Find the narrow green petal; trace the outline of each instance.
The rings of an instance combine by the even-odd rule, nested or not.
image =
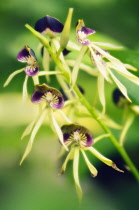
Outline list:
[[[74,149],[75,148],[71,148],[71,149],[68,154],[62,166],[61,170],[61,174],[63,174],[65,172],[67,165],[68,161],[72,159],[73,159]]]
[[[78,73],[80,66],[81,61],[83,58],[83,57],[85,54],[87,50],[87,46],[82,46],[81,50],[80,51],[76,60],[75,65],[72,72],[71,79],[71,88],[72,90],[75,84],[77,79]]]
[[[38,75],[36,75],[32,77],[34,84],[34,85],[39,84],[39,79]]]
[[[94,44],[99,46],[112,47],[110,48],[122,49],[124,47],[122,46],[117,46],[109,43],[97,42],[91,42]]]
[[[8,85],[13,78],[15,76],[20,73],[24,71],[24,68],[22,68],[22,69],[14,71],[12,74],[10,74],[8,78],[4,84],[4,87]]]
[[[79,180],[78,168],[79,166],[79,149],[77,146],[74,150],[74,154],[73,165],[73,175],[75,183],[76,190],[79,200],[83,199],[82,198],[82,191]]]
[[[42,64],[45,72],[48,73],[49,71],[49,70],[50,56],[46,48],[44,47],[43,55]],[[46,79],[49,83],[50,81],[50,79],[49,74],[46,74]]]
[[[112,78],[123,94],[127,99],[131,102],[131,101],[127,94],[127,90],[125,86],[120,82],[110,70],[109,68],[108,70]]]
[[[126,117],[124,126],[123,127],[120,137],[120,144],[123,145],[125,140],[125,136],[126,136],[128,130],[132,124],[135,118],[135,114],[129,110],[129,113],[126,113],[126,116],[124,117]]]
[[[125,68],[126,68],[133,71],[137,71],[137,69],[131,65],[129,64],[124,64]]]
[[[109,119],[111,118],[106,115],[103,115],[103,118],[101,119],[108,127],[116,129],[122,129],[122,126],[117,123],[111,119]]]
[[[44,110],[42,114],[39,119],[35,125],[31,134],[31,137],[30,138],[24,154],[20,162],[20,166],[22,163],[29,153],[31,151],[34,140],[34,139],[36,135],[44,120],[47,112],[49,110]]]
[[[93,177],[96,177],[98,173],[98,172],[94,166],[92,165],[88,159],[88,158],[85,153],[83,149],[81,149],[81,151],[84,157],[86,163]]]
[[[110,134],[103,134],[95,138],[94,139],[94,143],[98,142],[99,141],[104,138],[106,138],[110,136]]]
[[[66,48],[67,44],[69,40],[70,29],[71,27],[71,22],[72,18],[73,8],[70,8],[68,14],[66,21],[64,25],[64,26],[61,36],[60,41],[60,45],[61,51]]]
[[[119,66],[114,66],[114,65],[109,63],[109,67],[115,70],[117,71],[115,72],[117,72],[125,77],[134,83],[138,85],[139,85],[139,78],[133,74],[126,70],[126,68],[123,69],[118,67]]]
[[[27,127],[23,133],[21,137],[21,140],[26,136],[30,134],[31,130],[32,130],[34,125],[36,121],[36,117]]]
[[[82,47],[69,40],[67,47],[70,49],[78,51],[80,51],[81,48]]]
[[[85,64],[81,63],[80,64],[80,69],[84,71],[93,76],[98,76],[98,70],[95,68],[93,68]],[[69,66],[74,67],[75,66],[75,62],[77,61],[73,60],[66,60],[66,62]]]
[[[97,83],[98,88],[98,92],[99,98],[103,108],[102,113],[103,115],[105,112],[105,106],[106,108],[105,104],[105,100],[104,85],[104,76],[103,78],[102,74],[99,73]]]
[[[40,71],[38,74],[38,76],[51,75],[63,74],[61,73],[63,72],[55,71]]]
[[[100,160],[106,164],[106,165],[110,166],[114,169],[120,172],[125,172],[121,170],[120,170],[113,161],[107,158],[100,153],[95,149],[92,147],[88,147],[88,150]]]
[[[28,75],[26,75],[25,78],[23,85],[23,92],[22,99],[23,103],[25,103],[27,99],[28,96],[27,87]]]
[[[54,114],[52,109],[51,112],[50,112],[53,125],[59,138],[59,140],[65,149],[68,151],[68,149],[64,142],[63,138],[63,134],[60,127],[56,121],[54,117]]]
[[[64,118],[67,123],[72,123],[67,117],[63,111],[59,109],[60,110],[57,110],[63,118]]]
[[[107,81],[109,81],[108,74],[106,70],[105,64],[104,66],[97,57],[94,51],[90,45],[89,48],[93,57],[93,58],[95,61],[96,66],[100,72],[104,77]]]

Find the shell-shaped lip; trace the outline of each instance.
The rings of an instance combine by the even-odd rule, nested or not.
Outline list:
[[[37,61],[36,55],[35,54],[33,50],[26,45],[17,55],[17,60],[21,62],[26,63],[28,62],[28,60],[31,56]]]
[[[63,29],[63,25],[60,21],[55,18],[51,17],[47,15],[47,16],[44,17],[38,20],[35,25],[35,30],[40,32],[41,33],[45,32],[47,29],[48,29],[53,32],[56,33],[61,33]]]
[[[41,85],[35,85],[35,90],[31,98],[31,101],[34,103],[40,103],[45,100],[49,103],[52,109],[61,109],[64,105],[64,101],[63,96],[60,91],[52,87],[47,86],[49,85],[43,84]],[[47,98],[47,94],[50,93],[51,95],[51,99],[48,100]]]
[[[63,136],[65,144],[67,143],[69,146],[69,142],[72,143],[70,142],[75,142],[74,137],[74,132],[78,131],[81,137],[80,141],[80,145],[82,145],[84,147],[88,147],[92,146],[93,142],[94,142],[93,140],[93,136],[91,132],[92,131],[90,131],[86,128],[85,127],[78,124],[72,123],[68,124],[66,124],[61,127],[62,133],[63,131]],[[82,140],[82,136],[84,136],[83,138]]]
[[[27,75],[31,77],[37,75],[39,71],[39,67],[37,66],[27,66],[25,69],[26,76]]]
[[[89,28],[86,28],[84,25],[81,30],[83,32],[87,35],[90,35],[95,33],[97,32]]]

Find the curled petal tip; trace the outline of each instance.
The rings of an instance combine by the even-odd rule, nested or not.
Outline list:
[[[118,168],[114,162],[112,165],[112,168],[120,172],[124,173],[124,171]]]

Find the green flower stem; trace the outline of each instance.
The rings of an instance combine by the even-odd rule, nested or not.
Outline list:
[[[96,110],[92,107],[82,94],[76,85],[73,88],[75,92],[80,99],[82,103],[90,113],[97,121],[103,129],[104,130],[106,134],[110,134],[109,138],[112,143],[120,154],[130,169],[131,172],[139,183],[139,173],[134,164],[128,155],[124,148],[117,140],[113,135],[109,129],[99,117]],[[47,49],[53,60],[56,64],[58,68],[63,74],[64,79],[66,80],[69,85],[70,83],[70,76],[69,74],[66,70],[64,66],[64,65],[55,52],[53,52],[49,44],[47,39],[41,34],[32,28],[32,27],[27,24],[25,26],[34,34]]]

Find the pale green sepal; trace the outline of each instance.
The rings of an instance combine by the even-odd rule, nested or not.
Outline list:
[[[126,117],[125,121],[124,119],[125,123],[122,130],[120,137],[120,141],[119,139],[121,145],[123,145],[125,140],[126,135],[128,130],[132,124],[135,118],[135,114],[129,110],[128,109],[128,114],[126,111],[126,114],[125,119]]]
[[[103,134],[95,138],[94,139],[94,143],[98,142],[99,141],[104,138],[106,138],[110,136],[110,134]]]
[[[27,87],[28,75],[26,75],[25,78],[23,85],[23,89],[22,102],[25,103],[27,99],[28,96]]]
[[[80,148],[76,147],[74,149],[73,167],[73,175],[75,183],[76,191],[79,199],[81,202],[82,196],[82,191],[79,180],[79,176],[78,172],[79,168],[78,170],[79,166],[79,149]]]
[[[80,64],[80,69],[93,76],[98,76],[98,72],[99,74],[98,70],[99,69],[93,68],[85,64],[81,63]],[[73,60],[66,60],[66,62],[69,66],[74,67],[75,66],[75,62],[77,61]]]
[[[82,47],[69,40],[67,47],[72,50],[80,51],[81,48]]]
[[[70,29],[71,27],[71,22],[73,10],[73,8],[70,8],[68,14],[66,21],[64,25],[64,27],[61,35],[60,42],[60,48],[58,53],[59,53],[65,49],[69,40]]]
[[[35,137],[37,133],[45,118],[46,114],[48,111],[49,110],[44,110],[42,114],[35,125],[32,131],[31,136],[30,138],[24,154],[20,162],[20,166],[29,153],[31,151],[34,140]]]
[[[30,26],[31,25],[26,24],[25,27],[29,29],[41,42],[45,47],[49,48],[50,46],[49,47],[49,43],[46,37],[45,39],[45,36],[44,36],[40,33],[35,30],[35,29]]]
[[[129,64],[124,64],[125,68],[126,68],[133,71],[137,71],[137,68],[136,68]]]
[[[125,86],[121,83],[111,71],[109,68],[107,68],[112,78],[123,94],[127,99],[131,102],[131,101],[127,94],[127,90]]]
[[[91,42],[94,44],[99,46],[103,46],[117,49],[122,49],[124,47],[122,46],[117,46],[110,43],[96,42]]]
[[[99,98],[103,108],[101,115],[104,115],[105,113],[105,107],[106,107],[105,103],[105,99],[104,86],[104,78],[102,74],[100,73],[99,73],[97,81],[97,86]]]
[[[113,161],[107,158],[100,153],[95,149],[92,147],[88,147],[88,150],[100,160],[106,164],[106,165],[110,166],[116,170],[120,172],[125,172],[121,170],[120,170]]]
[[[24,71],[24,68],[22,68],[22,69],[14,71],[12,74],[10,74],[8,78],[4,84],[4,87],[8,85],[13,78],[15,76],[20,73]]]
[[[71,90],[72,90],[75,84],[77,79],[78,73],[80,66],[81,61],[83,58],[83,57],[85,54],[87,50],[87,46],[82,46],[81,50],[80,51],[76,60],[75,65],[72,72],[71,79]]]
[[[34,119],[27,127],[23,133],[21,137],[21,140],[26,136],[30,134],[31,130],[32,130],[34,125],[36,121],[36,119]]]
[[[45,72],[48,73],[49,71],[49,70],[50,56],[46,48],[44,48],[43,55],[42,64]],[[46,79],[49,83],[50,81],[50,79],[49,74],[44,75],[46,76]]]
[[[57,110],[63,118],[64,118],[67,123],[72,123],[68,118],[63,111],[59,109],[60,110]]]
[[[101,118],[101,122],[102,120],[108,127],[116,129],[122,129],[122,125],[120,125],[114,121],[108,116],[106,114],[102,116],[104,117]],[[101,115],[100,111],[97,110],[98,115]]]
[[[107,73],[105,64],[101,64],[103,63],[101,62],[100,61],[97,57],[94,51],[90,45],[89,47],[91,54],[91,55],[93,58],[96,66],[100,72],[108,82],[109,80],[109,78]]]
[[[131,105],[130,107],[133,112],[137,115],[139,115],[139,106],[137,105]]]
[[[88,159],[88,158],[85,153],[83,149],[80,149],[84,157],[84,159],[93,177],[96,177],[98,173],[98,172],[94,166],[92,165]]]
[[[71,148],[71,149],[66,157],[66,158],[61,168],[61,173],[62,175],[65,171],[67,166],[68,161],[73,159],[74,149],[75,148]]]
[[[63,72],[55,71],[42,71],[38,73],[38,76],[51,75],[63,74],[61,73]]]
[[[39,84],[39,79],[38,75],[36,75],[32,77],[34,85]]]
[[[65,149],[68,151],[68,149],[64,142],[63,135],[63,134],[60,127],[56,121],[54,115],[53,110],[50,111],[52,112],[50,112],[53,125],[59,138],[59,140]]]

